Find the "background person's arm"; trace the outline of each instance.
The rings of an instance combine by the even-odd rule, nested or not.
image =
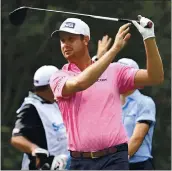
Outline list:
[[[111,38],[107,35],[105,36],[103,36],[101,41],[100,39],[98,42],[97,52],[96,56],[98,59],[102,57],[109,49],[112,42],[112,38]]]
[[[134,155],[137,151],[141,145],[149,129],[149,125],[145,123],[137,123],[135,127],[132,135],[129,140],[128,145],[128,153],[130,157]]]
[[[155,120],[156,111],[156,107],[154,102],[152,99],[152,98],[145,96],[147,97],[145,97],[139,100],[141,101],[139,105],[138,106],[138,112],[136,116],[136,124],[132,135],[130,138],[128,145],[129,153],[130,157],[136,153],[140,146],[141,146],[144,139],[149,130],[149,128],[153,126],[155,124],[156,118]],[[154,136],[150,134],[149,136]]]
[[[44,156],[49,157],[49,153],[46,149],[40,148],[35,144],[30,141],[26,138],[22,136],[15,136],[11,138],[11,144],[16,148],[22,152],[30,154],[31,156],[35,156],[36,162],[35,160],[36,164],[35,162],[36,169],[37,168],[43,167],[40,165],[42,165],[40,155],[44,155],[42,156],[46,157]]]
[[[111,45],[112,39],[113,38],[111,38],[107,35],[105,36],[104,36],[101,38],[103,39],[98,41],[97,54],[96,55],[92,57],[92,61],[96,62],[94,61],[96,61],[104,55],[109,49]]]
[[[31,155],[29,156],[36,156],[35,167],[37,167],[38,168],[40,164],[40,160],[39,157],[37,157],[35,152],[44,153],[42,154],[48,155],[48,151],[45,149],[39,148],[38,145],[37,145],[31,141],[31,134],[32,136],[34,132],[38,122],[39,115],[35,107],[31,104],[25,104],[18,114],[17,117],[15,125],[15,127],[13,130],[11,140],[11,145],[12,145],[16,148],[22,152],[29,154]],[[40,121],[41,123],[41,120]]]
[[[40,130],[44,129],[45,128],[39,129],[38,125],[39,121],[41,126],[41,120],[37,111],[35,107],[31,104],[27,104],[22,107],[22,108],[18,113],[14,128],[12,132],[11,143],[14,147],[18,149],[22,152],[29,153],[27,154],[32,154],[32,152],[40,145],[36,145],[38,144],[32,142],[34,132],[36,131],[34,130],[38,130],[38,134]],[[41,132],[40,133],[41,135]]]
[[[26,138],[22,136],[13,136],[11,139],[11,144],[16,148],[22,152],[32,154],[33,151],[37,148],[38,148],[38,146],[30,141]]]

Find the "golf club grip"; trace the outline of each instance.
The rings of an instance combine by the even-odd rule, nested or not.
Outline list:
[[[118,21],[127,23],[132,21],[133,20],[127,19],[119,19]],[[152,23],[150,20],[144,28],[152,28],[153,23]],[[141,23],[137,20],[137,21],[139,24]]]

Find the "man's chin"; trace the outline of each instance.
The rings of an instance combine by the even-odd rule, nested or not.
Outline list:
[[[72,59],[72,56],[74,55],[65,55],[65,58],[68,60]]]

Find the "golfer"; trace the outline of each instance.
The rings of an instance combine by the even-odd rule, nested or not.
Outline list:
[[[164,77],[162,61],[156,44],[154,30],[154,23],[152,28],[143,28],[150,20],[144,17],[140,17],[140,24],[133,21],[133,23],[141,33],[143,37],[145,47],[147,63],[147,69],[136,69],[116,63],[111,63],[116,56],[126,44],[132,35],[129,33],[130,23],[124,25],[120,27],[112,46],[97,62],[93,63],[90,57],[88,49],[88,45],[90,38],[90,30],[87,24],[81,20],[76,18],[69,18],[64,21],[60,27],[60,29],[53,32],[52,35],[53,37],[57,35],[60,37],[61,49],[62,53],[68,62],[62,69],[54,74],[53,75],[50,80],[50,85],[59,106],[67,130],[68,142],[68,147],[70,151],[71,159],[70,169],[75,170],[129,170],[128,155],[128,140],[126,132],[122,122],[122,108],[120,99],[120,95],[130,90],[136,89],[138,87],[155,85],[163,82]]]

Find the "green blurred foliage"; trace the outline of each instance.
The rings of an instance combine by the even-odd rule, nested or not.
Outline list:
[[[59,27],[61,22],[68,17],[78,17],[78,16],[46,12],[29,11],[25,21],[21,26],[17,27],[10,24],[8,17],[9,12],[20,6],[28,6],[77,12],[112,17],[127,18],[136,19],[137,15],[140,14],[153,20],[155,24],[155,28],[156,40],[163,60],[165,75],[165,80],[162,85],[154,87],[147,87],[142,91],[153,98],[157,107],[157,120],[153,142],[153,152],[155,165],[157,170],[170,170],[171,166],[171,81],[171,40],[171,22],[170,18],[171,6],[171,1],[166,0],[138,1],[100,0],[102,1],[94,0],[57,0],[59,1],[51,0],[38,0],[34,1],[20,0],[3,0],[1,3],[2,37],[1,41],[2,53],[2,97],[2,110],[1,141],[2,139],[1,150],[2,154],[1,161],[2,169],[13,170],[20,169],[22,154],[10,145],[11,132],[14,126],[15,119],[16,115],[15,112],[21,104],[23,99],[32,86],[32,78],[36,69],[42,65],[49,64],[56,65],[59,69],[66,63],[60,51],[60,47],[59,40],[51,40],[50,35],[55,29]],[[89,17],[79,17],[89,24],[91,30],[90,55],[92,56],[96,53],[98,40],[101,39],[103,35],[107,34],[113,38],[118,30],[122,23],[88,18]],[[146,67],[146,62],[144,46],[141,35],[138,32],[134,26],[131,29],[132,38],[122,52],[118,55],[116,60],[122,57],[130,57],[137,61],[142,69]]]

